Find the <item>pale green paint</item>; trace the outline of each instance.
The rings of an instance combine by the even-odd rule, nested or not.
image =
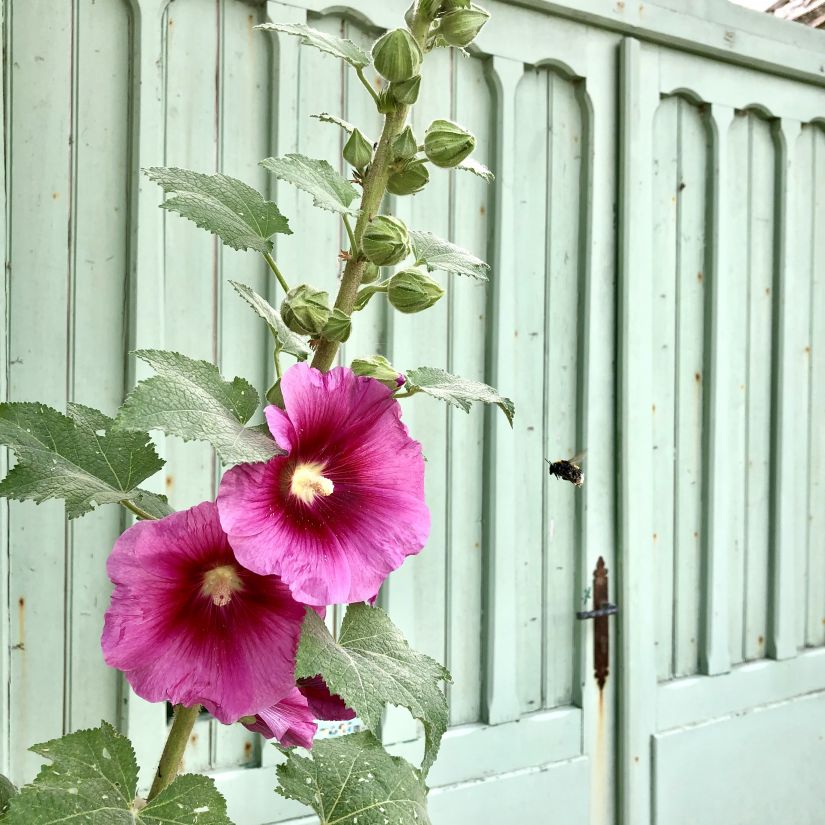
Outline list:
[[[387,202],[404,220],[468,246],[494,264],[489,286],[454,277],[448,297],[423,316],[392,317],[377,298],[341,355],[385,352],[401,369],[432,363],[494,384],[517,401],[516,427],[478,408],[468,415],[416,397],[404,418],[424,446],[433,530],[428,548],[390,581],[381,598],[415,646],[446,662],[456,678],[449,691],[452,723],[431,776],[435,822],[563,821],[569,825],[671,825],[708,782],[730,783],[729,795],[703,795],[703,818],[762,825],[761,813],[781,801],[788,817],[803,823],[812,800],[805,784],[760,782],[760,803],[733,819],[742,776],[760,777],[800,747],[822,760],[799,720],[820,705],[796,697],[825,690],[822,648],[825,638],[825,547],[822,498],[825,481],[825,232],[825,84],[822,35],[717,1],[634,4],[489,0],[494,17],[470,60],[444,51],[433,54],[414,125],[419,135],[433,116],[451,116],[479,135],[479,157],[500,176],[492,189],[471,175],[436,173],[425,194]],[[242,280],[277,304],[278,288],[258,259],[219,247],[198,229],[158,209],[160,190],[140,177],[138,168],[168,163],[236,175],[272,194],[297,233],[277,241],[277,259],[289,277],[335,289],[342,228],[294,189],[267,179],[256,160],[296,150],[335,161],[343,133],[308,116],[329,109],[377,136],[381,123],[351,72],[331,58],[252,30],[256,21],[306,22],[365,44],[404,13],[404,0],[358,0],[350,17],[325,12],[327,0],[252,3],[241,0],[75,0],[57,13],[39,0],[5,0],[5,251],[10,273],[0,294],[6,325],[0,344],[0,391],[9,399],[81,400],[112,412],[140,368],[125,353],[136,346],[177,348],[249,378],[263,393],[273,375],[268,335],[224,281]],[[101,566],[123,517],[105,510],[65,528],[60,505],[1,505],[0,597],[7,606],[0,628],[0,768],[25,779],[38,765],[25,746],[107,716],[129,732],[149,777],[166,727],[165,710],[129,695],[102,663],[97,639],[109,589]],[[215,773],[239,825],[311,821],[297,804],[272,795],[274,752],[245,732],[202,719],[185,767]],[[618,604],[608,685],[601,697],[592,678],[592,624],[574,621],[600,554],[611,571],[611,595]],[[218,468],[208,448],[158,439],[171,467],[156,485],[182,507],[214,494]],[[382,735],[393,751],[420,759],[420,734],[406,713],[389,711]],[[586,447],[586,485],[578,492],[547,476],[543,460],[569,455]],[[787,725],[798,725],[784,748],[771,747]],[[726,755],[697,766],[696,750]],[[674,796],[672,777],[695,777]]]

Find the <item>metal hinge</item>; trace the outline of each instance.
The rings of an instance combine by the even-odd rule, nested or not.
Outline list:
[[[618,613],[618,606],[609,602],[609,589],[608,572],[603,557],[599,557],[596,567],[593,572],[593,609],[588,611],[577,611],[576,616],[579,620],[594,620],[594,634],[593,638],[594,654],[594,674],[600,689],[604,687],[609,671],[609,635],[610,631],[608,617]]]

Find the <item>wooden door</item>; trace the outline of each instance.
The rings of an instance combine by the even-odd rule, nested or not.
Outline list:
[[[677,825],[700,821],[766,825],[778,822],[821,823],[822,787],[815,767],[825,756],[825,657],[822,647],[825,624],[823,517],[823,336],[825,320],[825,203],[822,198],[825,169],[825,90],[629,39],[622,44],[620,335],[622,364],[620,569],[622,574],[620,795],[623,822]]]

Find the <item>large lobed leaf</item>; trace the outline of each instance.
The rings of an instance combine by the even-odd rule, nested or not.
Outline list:
[[[336,171],[327,161],[309,158],[300,154],[288,154],[280,158],[270,157],[259,163],[277,178],[295,186],[311,195],[315,206],[331,211],[351,215],[358,215],[359,209],[350,206],[359,194],[350,182]]]
[[[376,732],[386,703],[406,708],[424,724],[426,739],[422,770],[424,776],[434,761],[448,722],[448,706],[440,683],[451,680],[449,672],[439,663],[427,656],[411,649],[401,633],[383,610],[362,604],[352,604],[347,609],[337,643],[314,611],[308,611],[302,632],[295,674],[300,678],[322,674],[331,691],[341,696],[371,730]]]
[[[307,337],[299,335],[288,328],[284,322],[280,313],[250,287],[235,281],[229,282],[238,293],[249,305],[267,324],[275,340],[277,350],[293,355],[300,360],[305,360],[313,353],[309,346]]]
[[[341,737],[316,741],[310,758],[300,756],[294,751],[284,751],[288,761],[277,769],[280,786],[277,790],[282,795],[308,805],[318,814],[322,825],[430,825],[426,804],[427,788],[419,771],[402,758],[390,756],[370,732],[361,732]]]
[[[271,252],[273,246],[271,238],[275,233],[292,234],[287,219],[281,214],[276,204],[267,200],[257,191],[240,180],[220,174],[210,175],[177,168],[154,167],[145,170],[146,175],[161,186],[166,194],[173,193],[161,206],[165,209],[174,211],[217,236],[227,245],[237,250],[251,249],[263,253]]]
[[[419,391],[440,399],[467,412],[471,409],[471,402],[476,401],[497,405],[504,413],[512,427],[515,410],[512,400],[499,394],[495,389],[481,382],[459,377],[439,368],[429,367],[421,367],[405,372],[406,380],[405,389],[411,393]]]
[[[350,40],[334,36],[300,23],[285,23],[269,22],[254,27],[263,30],[283,33],[299,37],[301,44],[311,46],[341,59],[356,68],[363,68],[369,65],[370,59],[366,52]]]
[[[417,263],[425,264],[430,271],[439,270],[449,273],[465,275],[481,280],[487,280],[486,270],[490,269],[489,265],[467,250],[448,241],[439,238],[428,232],[410,230],[409,235],[414,255]]]
[[[216,366],[206,361],[194,360],[175,352],[142,349],[134,354],[155,369],[158,374],[141,382],[130,392],[116,419],[116,426],[123,429],[160,430],[188,441],[197,440],[209,442],[225,464],[265,461],[279,452],[274,441],[262,429],[244,426],[258,409],[258,394],[246,380],[236,377],[231,382],[223,380]]]
[[[211,779],[201,776],[187,775],[178,777],[149,804],[136,800],[138,769],[131,742],[104,721],[99,728],[72,733],[60,739],[33,746],[32,751],[50,760],[52,764],[43,766],[33,783],[22,788],[19,795],[12,797],[9,811],[1,821],[6,825],[56,825],[60,823],[81,823],[91,825],[233,825],[226,815],[226,805]]]
[[[49,499],[64,499],[68,518],[83,516],[97,505],[133,500],[158,518],[171,512],[164,498],[138,488],[139,484],[159,470],[163,464],[145,432],[124,432],[113,429],[113,420],[97,410],[71,403],[67,416],[43,404],[13,402],[0,404],[0,443],[13,449],[18,462],[0,483],[0,495],[17,500],[29,499],[39,503]]]

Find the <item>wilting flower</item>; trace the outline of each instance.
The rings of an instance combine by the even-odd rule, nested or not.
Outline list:
[[[276,443],[288,453],[264,463],[240,465],[224,474],[217,500],[221,522],[240,563],[259,574],[277,574],[289,585],[295,598],[313,606],[373,599],[385,577],[423,547],[429,532],[430,516],[424,500],[424,465],[420,445],[410,438],[400,419],[400,406],[386,386],[377,380],[356,376],[350,369],[341,367],[324,374],[301,362],[288,369],[281,381],[285,411],[271,405],[264,411]]]
[[[122,670],[136,694],[152,702],[167,700],[185,706],[201,704],[223,723],[231,723],[276,703],[294,687],[294,661],[305,608],[293,599],[286,585],[275,575],[257,575],[238,564],[220,524],[215,503],[207,502],[157,521],[141,521],[121,534],[107,562],[108,573],[115,586],[105,621],[102,644],[105,661]]]
[[[286,747],[299,746],[310,750],[317,728],[315,720],[348,720],[354,718],[355,712],[347,707],[337,695],[331,694],[326,684],[319,675],[310,679],[300,679],[289,695],[274,705],[252,717],[241,720],[248,729],[261,734],[266,738],[275,738]]]

